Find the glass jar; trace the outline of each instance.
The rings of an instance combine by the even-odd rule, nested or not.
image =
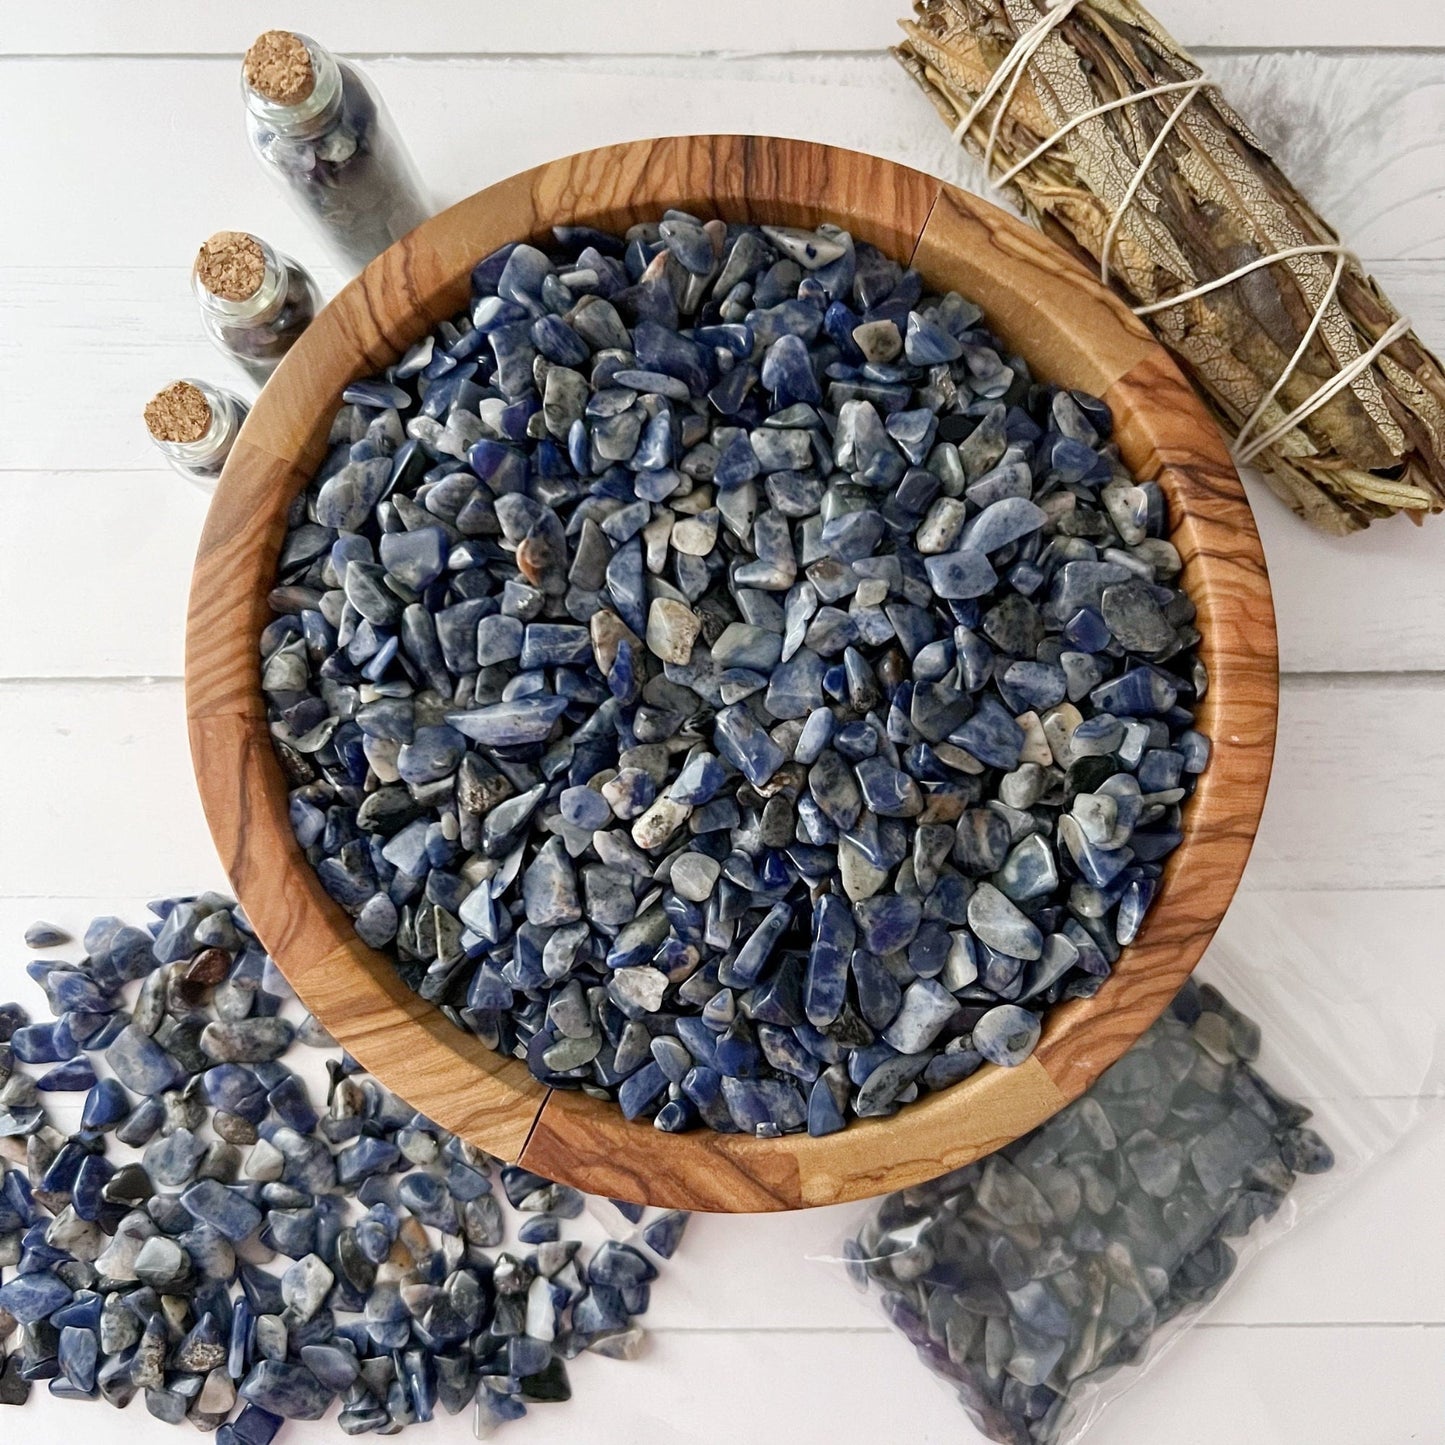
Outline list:
[[[263,383],[313,319],[321,303],[319,288],[303,267],[247,233],[220,232],[203,244],[192,272],[192,285],[200,307],[203,328],[212,341],[259,383]]]
[[[144,420],[154,443],[173,469],[209,493],[213,490],[250,407],[236,394],[189,377],[173,383],[154,396],[144,409]]]
[[[263,165],[296,208],[313,223],[343,269],[352,274],[430,214],[417,173],[383,103],[364,75],[305,36],[273,30],[262,35],[247,53],[242,79],[250,143]]]

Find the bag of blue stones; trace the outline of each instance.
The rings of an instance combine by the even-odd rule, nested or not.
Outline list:
[[[1199,1322],[1242,1269],[1393,1147],[1418,1120],[1420,1097],[1440,1085],[1437,1029],[1379,981],[1399,960],[1380,960],[1373,990],[1357,959],[1323,958],[1271,915],[1259,899],[1239,899],[1205,962],[1158,1022],[1086,1094],[1027,1137],[974,1164],[871,1205],[841,1251],[849,1273],[912,1342],[925,1365],[951,1388],[980,1431],[1001,1445],[1074,1445],[1184,1330]],[[1280,1421],[1279,1441],[1296,1442],[1297,1421]]]

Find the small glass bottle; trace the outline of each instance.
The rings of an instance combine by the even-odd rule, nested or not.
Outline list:
[[[297,208],[313,223],[349,275],[425,219],[429,212],[417,173],[383,103],[369,82],[352,65],[336,58],[310,38],[287,31],[269,31],[260,36],[244,57],[242,82],[251,145],[267,170]]]
[[[249,410],[248,404],[232,393],[199,380],[185,379],[174,382],[159,392],[144,407],[144,421],[157,448],[176,471],[206,491],[212,491]]]
[[[314,280],[301,266],[246,232],[222,231],[212,236],[200,248],[192,273],[193,288],[200,306],[203,328],[214,343],[262,384],[316,315],[321,296]]]

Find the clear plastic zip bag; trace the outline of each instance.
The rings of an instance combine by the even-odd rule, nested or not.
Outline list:
[[[1004,1445],[1073,1445],[1088,1433],[1106,1406],[1151,1369],[1180,1334],[1200,1321],[1256,1254],[1339,1194],[1400,1141],[1424,1114],[1422,1097],[1441,1089],[1437,1024],[1417,1005],[1364,984],[1358,958],[1322,958],[1256,900],[1245,897],[1199,971],[1157,1023],[1079,1099],[1035,1131],[983,1161],[872,1204],[842,1253],[855,1282],[868,1289],[932,1371],[950,1384],[982,1433]]]

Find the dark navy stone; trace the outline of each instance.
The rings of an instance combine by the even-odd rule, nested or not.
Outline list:
[[[990,555],[1015,542],[1038,531],[1048,520],[1047,514],[1025,496],[1009,496],[990,503],[964,527],[962,546]]]
[[[238,1243],[249,1237],[261,1225],[262,1213],[240,1193],[214,1180],[202,1180],[185,1191],[180,1198],[185,1208],[198,1222],[208,1225],[227,1239]]]
[[[681,803],[693,806],[707,803],[720,791],[726,779],[726,771],[715,755],[702,751],[691,753],[668,790],[668,796]]]
[[[317,1114],[309,1099],[304,1085],[298,1077],[289,1073],[271,1088],[266,1097],[267,1104],[285,1124],[301,1133],[310,1133],[316,1128]]]
[[[1002,1004],[986,1012],[973,1027],[973,1045],[986,1061],[1006,1067],[1016,1067],[1031,1055],[1040,1035],[1040,1025],[1037,1015],[1012,1004]]]
[[[99,1220],[106,1205],[104,1190],[115,1172],[112,1166],[102,1156],[92,1155],[83,1161],[77,1174],[72,1190],[72,1206],[78,1218],[89,1221]]]
[[[388,1140],[371,1137],[363,1137],[339,1152],[337,1156],[337,1174],[338,1182],[345,1185],[353,1184],[366,1175],[389,1171],[397,1164],[401,1156],[399,1148]]]
[[[468,739],[487,747],[516,747],[545,740],[568,705],[565,698],[541,695],[492,704],[468,711],[447,714],[447,724]]]
[[[777,1079],[732,1077],[724,1076],[722,1087],[724,1100],[734,1123],[740,1132],[755,1134],[760,1130],[770,1128],[781,1133],[797,1131],[806,1125],[807,1106],[798,1086]]]
[[[648,1247],[665,1259],[671,1259],[680,1245],[690,1216],[682,1211],[674,1210],[661,1215],[644,1229],[643,1238]]]
[[[315,1420],[324,1415],[336,1393],[302,1365],[274,1360],[264,1360],[257,1363],[239,1385],[238,1392],[244,1400],[284,1419]],[[247,1437],[238,1435],[245,1445],[253,1445]]]
[[[88,1398],[95,1389],[99,1350],[98,1339],[94,1330],[67,1325],[60,1332],[58,1360],[66,1379],[79,1396]]]
[[[658,371],[682,381],[693,395],[701,395],[707,391],[710,381],[710,370],[706,351],[695,342],[685,338],[649,319],[642,319],[633,329],[633,347],[639,365],[648,370]]]
[[[923,810],[923,795],[916,782],[904,772],[891,766],[884,759],[873,757],[859,762],[855,770],[864,806],[880,817],[913,817]]]
[[[714,743],[721,757],[744,775],[756,787],[767,782],[785,760],[785,754],[760,726],[744,706],[738,705],[725,709],[717,715],[714,724]]]
[[[45,1271],[38,1271],[16,1276],[0,1288],[0,1308],[24,1326],[44,1319],[71,1301],[73,1291],[55,1274]]]
[[[904,343],[905,353],[909,362],[916,366],[930,366],[957,360],[964,353],[961,343],[937,323],[916,312],[909,312]]]
[[[989,766],[1009,770],[1017,766],[1021,754],[1024,737],[1023,731],[1003,706],[993,697],[985,696],[974,714],[958,727],[950,738],[981,762]]]
[[[77,1050],[76,1043],[67,1022],[63,1019],[51,1023],[25,1024],[13,1030],[9,1040],[15,1059],[23,1063],[34,1064],[61,1063],[75,1056]]]
[[[853,771],[835,750],[825,748],[808,772],[808,786],[811,797],[831,823],[840,830],[849,831],[857,824],[863,805],[862,794]]]
[[[1067,679],[1062,668],[1052,664],[1018,661],[1010,664],[1003,675],[1002,682],[1012,696],[1021,702],[1025,708],[1042,713],[1063,701],[1067,692]]]
[[[902,1000],[902,991],[900,986],[875,954],[865,949],[855,949],[849,961],[860,1010],[865,1021],[875,1029],[883,1029],[896,1014]]]
[[[833,1022],[841,1011],[845,999],[849,964],[853,954],[856,931],[851,911],[843,897],[829,893],[820,897],[814,907],[812,926],[813,935],[804,986],[804,1008],[809,1022],[821,1028]]]
[[[790,904],[782,902],[773,905],[764,919],[753,929],[732,960],[725,963],[719,970],[719,977],[730,987],[747,987],[756,981],[783,933],[792,920],[793,910]]]
[[[36,1086],[41,1092],[77,1092],[89,1090],[96,1082],[96,1074],[88,1059],[82,1055],[48,1070],[37,1079]]]
[[[918,899],[894,894],[862,900],[852,905],[861,945],[872,953],[882,956],[907,947],[918,931],[922,918],[922,906]]]
[[[809,1093],[806,1124],[807,1132],[815,1138],[838,1132],[846,1126],[846,1120],[832,1083],[826,1076],[820,1076],[812,1085]]]
[[[666,1090],[668,1082],[667,1077],[655,1062],[648,1062],[623,1080],[618,1093],[618,1104],[626,1118],[635,1119]]]
[[[990,592],[997,582],[996,573],[983,552],[969,547],[947,554],[925,558],[925,565],[929,583],[938,597],[945,599],[969,599],[982,596]]]
[[[184,1080],[184,1072],[179,1064],[149,1036],[131,1026],[125,1029],[111,1046],[107,1054],[107,1062],[121,1083],[134,1092],[143,1095],[157,1095],[175,1087]]]

